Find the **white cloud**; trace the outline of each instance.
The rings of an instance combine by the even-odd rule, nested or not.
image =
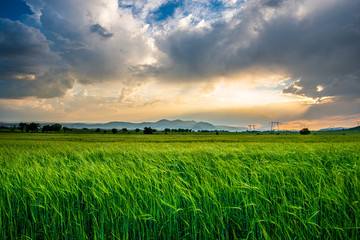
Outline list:
[[[54,110],[58,107],[66,112],[70,105],[75,104],[71,115],[75,117],[76,107],[81,107],[82,114],[92,106],[105,115],[105,109],[120,113],[114,108],[145,108],[149,106],[169,106],[173,103],[192,102],[192,106],[199,108],[210,105],[217,106],[235,99],[234,104],[244,104],[254,100],[245,93],[261,93],[261,88],[274,88],[264,101],[276,102],[279,95],[287,99],[292,96],[294,100],[306,98],[314,102],[331,105],[341,98],[343,104],[356,101],[360,89],[359,42],[360,34],[359,3],[351,0],[331,0],[326,2],[305,0],[265,0],[243,1],[230,0],[216,1],[182,1],[167,18],[156,20],[159,8],[170,1],[162,0],[148,0],[144,1],[122,0],[120,6],[118,0],[55,0],[51,1],[25,0],[35,15],[24,18],[21,22],[1,19],[0,50],[0,60],[0,98],[19,98],[30,97],[45,98],[64,97],[63,104],[50,103]],[[288,82],[282,91],[288,95],[281,95],[280,83]],[[238,97],[230,90],[238,90],[244,97]],[[52,108],[44,103],[43,108],[47,111]],[[74,99],[79,100],[84,106],[77,105]]]

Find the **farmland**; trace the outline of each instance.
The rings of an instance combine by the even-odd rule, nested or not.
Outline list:
[[[335,135],[330,134],[301,136],[297,135],[201,134],[137,135],[133,134],[40,134],[0,133],[0,239],[281,239],[360,239],[360,134]]]

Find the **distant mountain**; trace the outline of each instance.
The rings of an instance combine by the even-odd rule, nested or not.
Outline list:
[[[0,126],[6,127],[10,128],[14,126],[18,126],[20,124],[16,123],[10,123],[0,122]]]
[[[223,131],[245,131],[248,129],[245,127],[236,127],[226,126],[220,125],[222,126],[217,126],[207,122],[187,121],[179,120],[171,120],[163,119],[156,122],[148,122],[136,123],[116,121],[105,123],[60,123],[64,126],[70,128],[82,129],[83,128],[94,129],[98,128],[103,129],[110,129],[115,128],[119,129],[126,128],[130,130],[138,128],[142,129],[145,127],[150,127],[159,130],[164,130],[165,128],[174,129],[191,129],[197,131],[205,130],[216,131],[214,130]],[[9,126],[9,127],[14,125],[18,126],[19,123],[0,123],[0,126]],[[39,122],[42,126],[46,125],[50,125],[55,124],[50,122]]]
[[[174,129],[191,129],[196,131],[203,130],[208,130],[213,131],[217,130],[222,131],[220,130],[231,131],[244,131],[248,129],[244,127],[216,126],[210,123],[206,122],[189,121],[177,120],[171,120],[163,119],[156,122],[144,122],[140,123],[122,122],[115,122],[117,121],[106,123],[73,123],[75,124],[67,123],[62,124],[67,127],[76,128],[99,128],[108,129],[115,128],[120,129],[124,128],[131,129],[135,129],[137,128],[142,129],[145,127],[149,127],[160,130],[164,130],[165,128]]]
[[[320,129],[317,131],[335,131],[348,130],[348,128],[340,127],[336,127],[332,128],[328,128]]]
[[[360,126],[356,126],[358,127],[349,128],[348,130],[356,130],[360,131]]]
[[[209,123],[205,122],[200,122],[196,123],[194,126],[193,125],[191,129],[196,130],[220,130],[217,127]]]

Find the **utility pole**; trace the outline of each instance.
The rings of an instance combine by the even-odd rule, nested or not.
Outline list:
[[[256,124],[249,124],[248,126],[250,131],[255,131],[256,127]]]
[[[275,130],[276,127],[279,132],[279,130],[280,122],[276,121],[272,121],[271,124],[271,132]]]

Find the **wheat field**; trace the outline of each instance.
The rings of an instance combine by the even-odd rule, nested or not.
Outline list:
[[[0,133],[0,239],[360,239],[360,135],[260,135],[232,134],[224,135],[197,134],[179,135],[63,134],[39,134]]]

